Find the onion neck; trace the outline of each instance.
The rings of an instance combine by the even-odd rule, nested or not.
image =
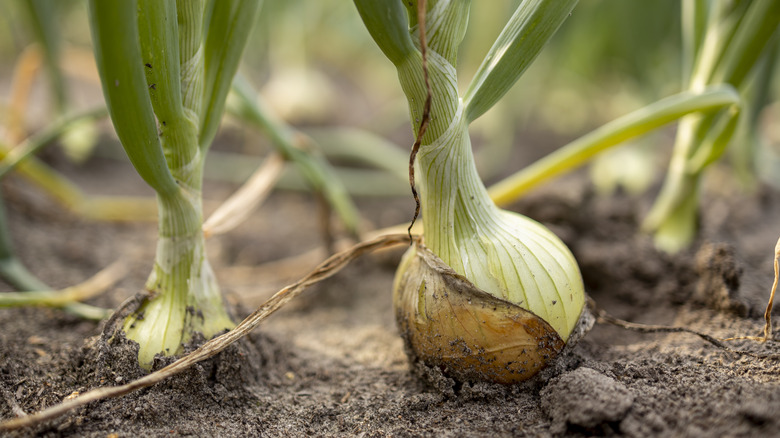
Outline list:
[[[467,275],[468,256],[462,247],[465,241],[489,234],[496,223],[500,221],[498,217],[498,209],[489,197],[484,185],[479,177],[471,150],[470,140],[461,105],[455,115],[449,128],[431,144],[421,146],[417,159],[415,172],[420,194],[422,215],[424,219],[424,233],[426,245],[446,263],[462,275]]]
[[[199,181],[194,185],[184,187],[172,196],[158,196],[159,220],[158,240],[154,266],[146,284],[149,296],[136,312],[126,319],[124,327],[127,337],[139,343],[139,363],[146,368],[151,367],[154,356],[159,353],[168,356],[180,353],[182,344],[190,341],[195,333],[200,333],[207,339],[235,325],[227,313],[215,276],[206,255],[205,240],[202,230],[202,217],[200,179],[196,174],[190,181]]]
[[[568,248],[548,229],[536,222],[521,215],[498,208],[490,198],[478,174],[471,149],[467,126],[460,106],[448,129],[432,143],[422,146],[417,156],[416,172],[423,216],[425,244],[448,265],[483,291],[529,310],[549,323],[563,339],[567,340],[580,315],[584,301],[584,291],[581,276],[576,262]]]

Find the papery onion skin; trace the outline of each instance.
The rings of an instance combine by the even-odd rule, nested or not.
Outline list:
[[[444,374],[462,381],[486,381],[505,384],[513,384],[529,379],[554,360],[566,344],[548,323],[528,310],[484,292],[453,270],[421,243],[416,242],[405,254],[397,272],[394,284],[394,300],[396,319],[412,361],[421,360],[427,365],[441,369]]]

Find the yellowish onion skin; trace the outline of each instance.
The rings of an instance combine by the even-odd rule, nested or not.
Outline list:
[[[403,257],[394,281],[394,304],[397,323],[413,362],[419,359],[429,366],[439,368],[447,375],[463,381],[486,381],[505,384],[513,384],[529,379],[554,360],[566,344],[549,324],[528,310],[484,292],[453,270],[421,243],[415,242]]]

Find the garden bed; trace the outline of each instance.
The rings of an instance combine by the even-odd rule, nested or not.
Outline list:
[[[767,436],[780,434],[780,368],[778,361],[728,353],[691,334],[642,334],[599,323],[541,379],[512,387],[439,381],[433,388],[410,370],[393,317],[391,288],[394,271],[403,250],[396,249],[358,259],[338,275],[314,287],[262,325],[250,336],[221,354],[155,386],[121,398],[97,402],[40,426],[15,432],[20,436],[343,436],[572,436],[592,434],[626,436]],[[657,251],[637,227],[652,198],[595,196],[582,174],[572,175],[531,195],[512,207],[548,225],[572,250],[581,267],[587,291],[600,307],[620,318],[642,323],[684,326],[721,338],[761,333],[762,315],[772,281],[772,253],[778,234],[780,195],[767,189],[752,195],[709,194],[704,200],[703,235],[694,248],[673,257]],[[97,386],[123,384],[144,374],[136,365],[132,343],[118,339],[100,339],[102,324],[82,321],[57,309],[0,309],[0,419],[36,411]],[[64,212],[14,176],[4,183],[12,234],[21,259],[37,275],[56,288],[76,284],[122,256],[132,272],[117,286],[90,303],[113,308],[143,288],[154,252],[155,224],[118,225],[83,221]],[[306,195],[278,192],[247,222],[229,234],[209,242],[209,253],[223,290],[238,317],[244,317],[272,291],[314,266],[306,259],[277,276],[259,275],[252,267],[310,251],[318,245],[317,201]],[[377,226],[393,225],[413,211],[410,199],[363,202],[360,209]],[[88,166],[112,171],[117,192],[150,193],[128,165],[94,159]],[[730,341],[730,347],[777,353],[777,342]],[[78,181],[90,192],[111,191],[99,174]],[[223,199],[230,187],[211,184],[206,186],[206,199]]]

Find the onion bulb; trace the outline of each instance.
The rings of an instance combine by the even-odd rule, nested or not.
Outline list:
[[[394,307],[399,328],[413,360],[421,360],[429,366],[439,367],[447,374],[462,380],[488,381],[510,384],[525,380],[533,376],[552,360],[565,345],[564,340],[548,323],[531,312],[517,305],[489,294],[473,285],[469,280],[454,271],[422,244],[416,242],[403,257],[394,285]]]

